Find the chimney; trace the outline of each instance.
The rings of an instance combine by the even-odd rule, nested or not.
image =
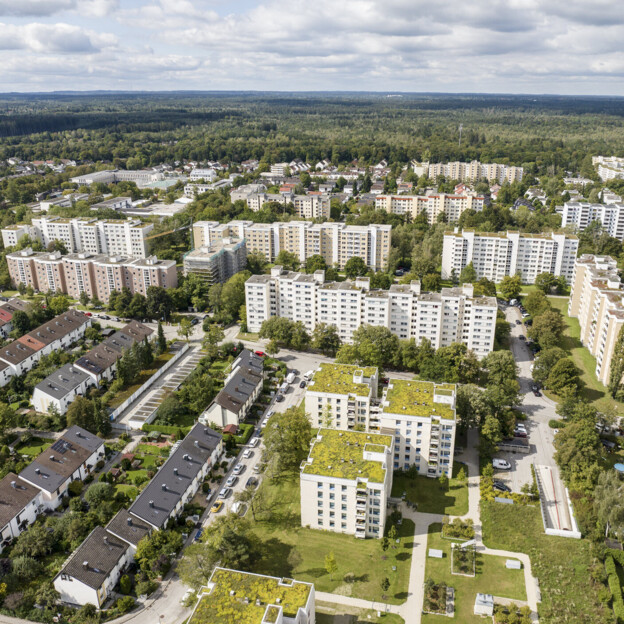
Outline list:
[[[198,448],[199,448],[199,443],[196,439],[194,442],[194,446]]]
[[[149,501],[149,506],[152,508],[154,508],[154,501],[152,500]]]
[[[39,468],[35,468],[35,472],[38,476],[39,474],[40,476],[41,472]]]
[[[174,475],[178,476],[178,468],[175,468],[173,469]]]
[[[127,519],[127,524],[128,526],[132,526],[133,522],[132,523],[132,519],[133,518],[129,517]]]
[[[11,486],[13,489],[17,489],[16,481],[11,481]]]
[[[161,486],[163,491],[167,491],[167,486],[166,484],[162,484],[162,486]]]
[[[54,461],[55,459],[54,455],[50,455],[49,459],[51,460],[49,461]]]
[[[88,561],[84,561],[83,564],[83,569],[86,571],[88,571],[89,567]]]
[[[109,541],[108,543],[108,536],[104,536],[103,539],[104,543],[108,545]]]

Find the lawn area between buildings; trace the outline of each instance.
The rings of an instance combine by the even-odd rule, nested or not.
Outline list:
[[[404,624],[404,619],[396,614],[382,612],[380,616],[377,615],[377,611],[371,610],[359,609],[340,604],[328,603],[317,601],[315,606],[316,608],[316,624],[363,624],[367,623],[378,624]]]
[[[397,529],[401,544],[392,543],[387,552],[382,551],[381,540],[372,539],[360,540],[353,536],[326,531],[307,529],[300,526],[300,500],[299,477],[295,476],[264,480],[261,486],[265,500],[263,511],[253,525],[253,530],[263,543],[263,558],[254,565],[254,572],[282,577],[287,576],[302,581],[313,582],[317,591],[331,592],[368,600],[382,601],[381,582],[386,576],[391,583],[383,602],[398,604],[406,601],[413,545],[414,523],[405,519]],[[333,551],[339,569],[330,577],[325,568],[325,557]]]
[[[566,624],[572,622],[582,622],[586,624],[601,624],[614,621],[611,609],[600,602],[598,596],[601,585],[594,582],[590,574],[593,564],[602,567],[602,563],[595,561],[591,553],[590,541],[578,540],[545,535],[539,508],[535,506],[505,505],[493,502],[481,501],[481,516],[484,542],[487,547],[525,553],[530,556],[533,575],[538,578],[542,601],[539,605],[539,617],[541,624]]]
[[[37,456],[52,445],[53,441],[48,439],[33,437],[27,442],[17,447],[16,452],[20,454],[35,457]]]
[[[451,545],[456,540],[443,539],[440,534],[441,524],[430,524],[427,547],[444,551],[444,559],[426,558],[425,579],[430,578],[436,583],[444,582],[450,587],[455,588],[455,618],[458,622],[469,624],[483,621],[480,616],[474,616],[473,611],[475,598],[477,593],[486,593],[519,601],[526,600],[526,592],[523,570],[510,570],[505,567],[506,558],[476,553],[476,577],[471,577],[451,574]],[[446,620],[446,616],[423,615],[422,622],[441,622]]]
[[[577,319],[569,317],[567,313],[568,299],[549,297],[549,301],[554,309],[559,310],[562,314],[567,327],[565,331],[561,346],[569,355],[581,372],[580,376],[584,387],[581,391],[581,395],[588,401],[594,404],[600,412],[616,406],[620,415],[624,415],[624,403],[615,400],[610,397],[606,388],[596,377],[595,373],[596,361],[587,348],[583,347],[580,341],[580,327]],[[547,393],[552,399],[559,400],[553,393]]]
[[[435,513],[460,516],[468,513],[468,492],[467,479],[463,481],[458,480],[457,475],[462,467],[467,476],[467,467],[459,462],[454,462],[453,471],[453,476],[449,481],[447,486],[442,486],[439,480],[420,475],[411,478],[406,474],[395,474],[393,478],[392,496],[400,498],[405,491],[408,501],[418,504],[417,511],[425,513]]]

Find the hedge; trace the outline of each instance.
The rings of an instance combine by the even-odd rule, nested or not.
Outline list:
[[[608,583],[613,599],[613,610],[618,622],[624,622],[624,599],[622,594],[622,590],[614,559],[615,552],[619,553],[617,556],[619,562],[624,559],[624,554],[619,551],[614,551],[614,553],[606,556],[605,563],[605,569],[608,576]]]
[[[176,426],[160,425],[144,424],[141,429],[145,432],[149,432],[156,431],[166,435],[175,435],[181,430],[185,436],[188,434],[193,427],[182,427]]]
[[[241,432],[240,434],[233,437],[238,445],[245,445],[249,440],[254,431],[254,424],[245,424],[243,423],[238,425]]]

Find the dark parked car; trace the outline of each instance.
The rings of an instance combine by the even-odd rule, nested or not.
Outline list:
[[[519,339],[524,341],[525,339],[526,341],[526,338],[522,333],[519,337]]]
[[[535,397],[541,397],[542,395],[540,391],[538,390],[534,390],[533,392]]]
[[[256,477],[250,476],[252,477],[249,477],[246,483],[245,487],[256,487],[258,483],[258,479]]]
[[[306,386],[306,381],[304,380],[302,380],[299,385],[300,388],[305,388]]]
[[[496,481],[496,479],[493,483],[493,488],[496,490],[503,492],[511,492],[511,488],[501,481]]]
[[[514,432],[514,436],[520,438],[527,438],[528,436],[527,432],[524,430],[515,430]]]
[[[199,323],[201,321],[197,318],[193,318],[191,321],[191,325],[195,325]]]
[[[515,322],[516,325],[521,325],[522,323],[521,321],[517,319]]]
[[[284,400],[284,396],[282,394],[278,394],[275,399],[276,402],[282,402]]]
[[[203,529],[199,529],[196,534],[194,538],[195,543],[196,542],[200,541],[201,538],[203,533]]]

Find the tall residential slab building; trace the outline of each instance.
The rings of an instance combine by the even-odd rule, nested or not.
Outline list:
[[[457,342],[466,344],[480,359],[493,350],[497,307],[496,300],[491,297],[473,296],[472,285],[465,285],[460,288],[443,288],[440,293],[421,293],[419,281],[408,285],[392,285],[389,290],[370,290],[370,278],[360,278],[354,282],[324,282],[324,271],[317,271],[312,275],[286,271],[280,266],[272,268],[270,275],[253,275],[245,284],[248,331],[257,332],[265,320],[274,316],[279,316],[303,323],[309,332],[322,323],[336,326],[342,342],[351,342],[354,332],[362,325],[386,326],[401,339],[415,339],[418,344],[425,337],[435,349]]]
[[[274,262],[280,251],[287,251],[295,254],[303,264],[311,255],[321,255],[329,266],[336,266],[342,269],[348,260],[356,256],[362,258],[371,270],[386,270],[388,263],[392,229],[391,225],[375,224],[364,226],[349,226],[343,223],[326,222],[321,224],[308,221],[277,222],[269,224],[246,221],[233,221],[225,225],[214,221],[199,221],[193,225],[194,247],[211,245],[226,238],[234,237],[245,239],[248,251],[262,253],[269,262]]]
[[[210,244],[199,247],[185,254],[183,259],[184,275],[195,274],[209,284],[226,282],[229,278],[245,268],[247,263],[247,249],[245,239],[224,238]]]
[[[536,276],[545,272],[564,277],[568,283],[573,279],[574,264],[578,250],[578,238],[572,235],[560,234],[524,234],[519,232],[491,233],[464,230],[444,233],[442,264],[442,279],[449,279],[454,275],[459,276],[463,268],[472,263],[479,280],[484,277],[497,283],[504,277],[520,274],[523,283],[529,284],[534,283]]]
[[[491,182],[508,182],[521,181],[523,176],[523,168],[496,163],[484,163],[474,160],[470,162],[459,162],[459,161],[444,163],[412,162],[413,171],[420,176],[424,175],[435,181],[438,177],[443,176],[448,180],[454,180],[474,182],[485,179]]]
[[[600,204],[596,204],[576,202],[566,202],[563,207],[562,212],[562,227],[568,226],[572,226],[581,231],[593,222],[598,221],[609,235],[620,240],[624,240],[624,204],[620,203]]]
[[[408,215],[412,220],[421,214],[426,214],[430,225],[437,223],[438,216],[444,214],[448,223],[457,222],[464,211],[469,210],[482,211],[485,200],[484,196],[468,195],[456,195],[439,194],[426,196],[406,195],[381,195],[375,198],[375,208],[389,213],[401,215]]]
[[[577,259],[568,307],[568,313],[570,317],[578,318],[580,327],[580,339],[582,343],[596,359],[595,375],[605,386],[609,383],[612,357],[615,345],[624,322],[624,293],[617,269],[617,262],[609,256],[597,256],[586,254]]]

